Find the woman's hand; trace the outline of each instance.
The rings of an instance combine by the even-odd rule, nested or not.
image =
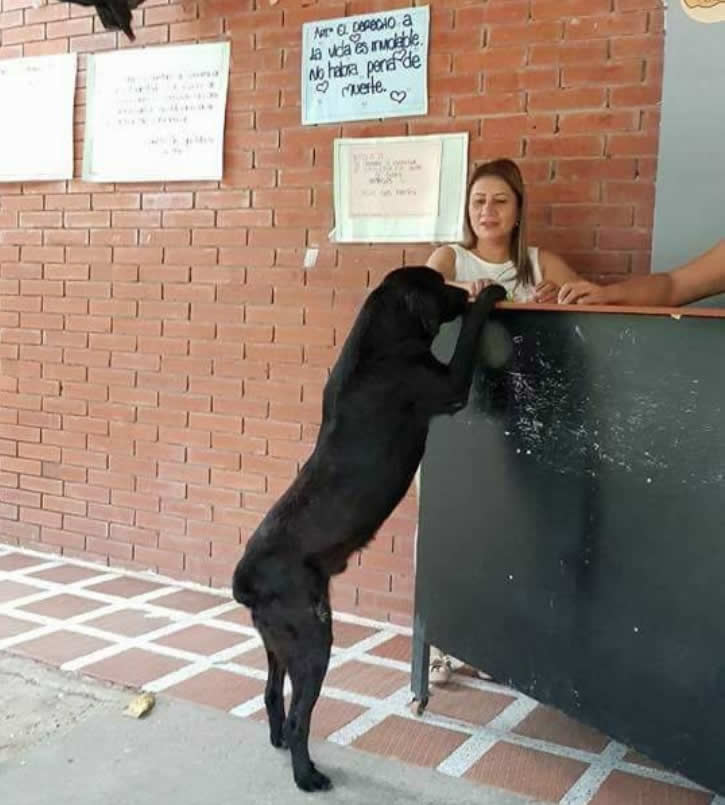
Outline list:
[[[582,280],[580,281],[564,283],[559,291],[558,298],[559,304],[603,305],[610,303],[606,287],[589,281]]]
[[[471,301],[475,300],[482,290],[491,285],[494,284],[491,280],[481,279],[470,281],[450,281],[448,284],[461,288],[467,292]]]
[[[556,303],[557,301],[560,289],[557,284],[548,280],[543,280],[537,284],[534,290],[534,301],[538,303]]]

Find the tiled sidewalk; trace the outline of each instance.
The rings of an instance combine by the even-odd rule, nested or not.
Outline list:
[[[311,725],[314,736],[501,788],[565,805],[725,805],[725,801],[636,755],[627,748],[507,688],[459,674],[445,689],[433,689],[426,715],[417,718],[410,708],[410,630],[337,612],[335,616],[333,657]],[[264,719],[263,691],[266,674],[266,658],[245,609],[230,601],[230,595],[149,575],[129,573],[0,545],[0,650],[22,654],[67,670],[220,708],[235,716]]]

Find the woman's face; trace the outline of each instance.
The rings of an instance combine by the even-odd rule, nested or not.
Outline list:
[[[513,190],[504,179],[494,176],[484,176],[474,182],[469,197],[468,212],[472,230],[478,241],[499,242],[511,243],[511,234],[519,218],[518,200]]]

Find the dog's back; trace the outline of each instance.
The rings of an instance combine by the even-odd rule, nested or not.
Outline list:
[[[424,451],[430,417],[441,407],[440,399],[432,404],[429,398],[430,375],[442,369],[429,350],[441,320],[463,312],[467,306],[465,293],[455,297],[458,310],[423,312],[410,303],[393,283],[384,283],[370,294],[357,318],[327,382],[323,396],[322,422],[315,449],[290,487],[273,506],[251,538],[235,576],[234,589],[237,600],[250,606],[255,599],[254,589],[266,588],[269,578],[255,580],[261,569],[284,559],[312,564],[329,575],[343,571],[349,555],[369,542],[409,488]],[[420,272],[423,279],[428,269],[406,269]]]

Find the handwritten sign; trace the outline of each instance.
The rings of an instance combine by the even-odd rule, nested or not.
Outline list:
[[[361,143],[350,146],[349,157],[351,162],[350,179],[350,216],[357,217],[369,215],[426,216],[435,216],[437,212],[442,148],[439,139],[429,139],[415,142],[404,141],[388,143],[382,148]]]
[[[302,123],[306,125],[342,121],[426,114],[428,106],[427,91],[427,64],[429,33],[429,7],[425,6],[307,23],[303,27],[302,70]]]
[[[0,60],[0,98],[2,102],[2,121],[0,125],[0,181],[65,180],[73,177],[73,113],[77,58],[76,53],[40,57]]]
[[[335,228],[331,237],[335,242],[454,242],[462,239],[467,169],[468,133],[463,132],[451,134],[380,138],[339,138],[334,141],[334,198]]]
[[[223,168],[223,136],[229,65],[229,42],[125,50],[89,56],[86,135],[84,146],[83,178],[90,181],[212,180],[221,180]]]

